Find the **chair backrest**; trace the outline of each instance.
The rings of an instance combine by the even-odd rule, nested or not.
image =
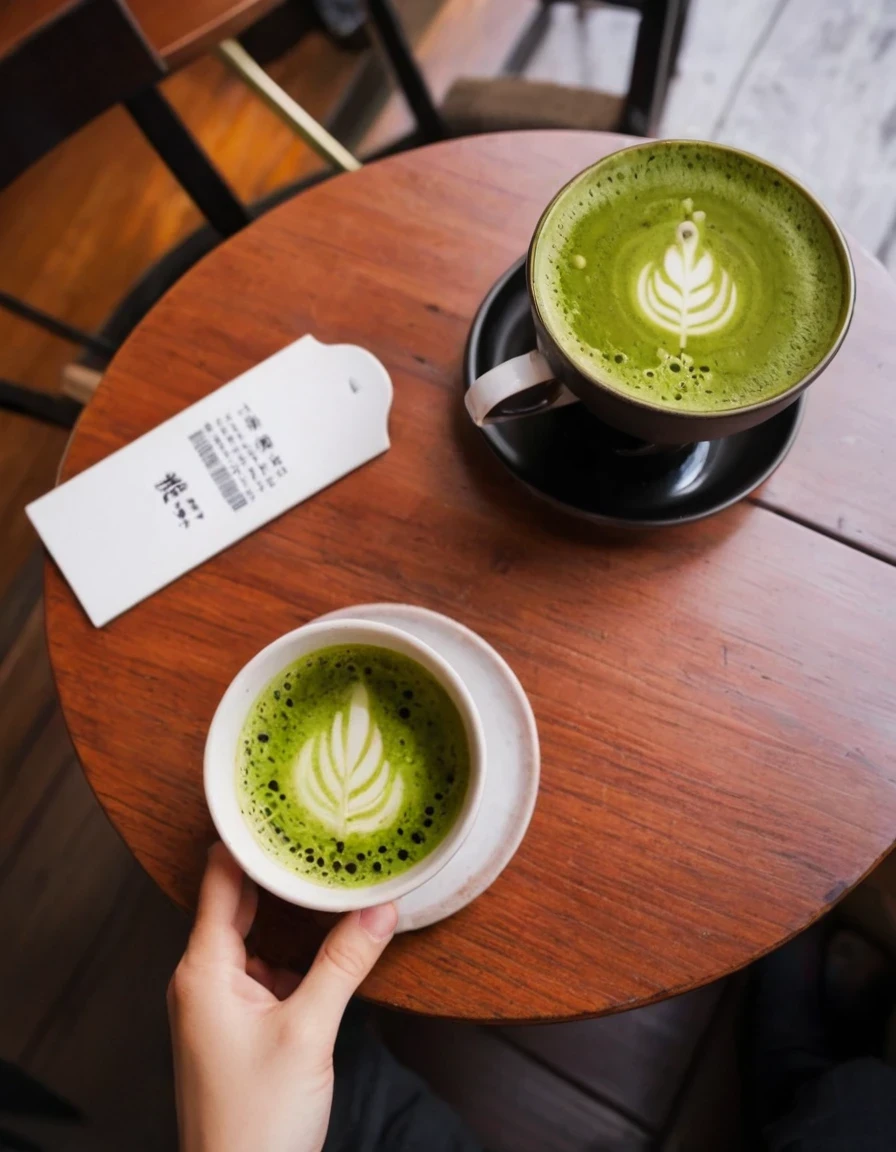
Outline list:
[[[122,0],[7,0],[0,9],[0,184],[1,189],[51,149],[107,109],[157,81],[165,74],[164,64],[142,34]]]

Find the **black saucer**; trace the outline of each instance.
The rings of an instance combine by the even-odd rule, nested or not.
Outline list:
[[[700,442],[655,456],[622,456],[612,449],[617,436],[580,404],[483,428],[482,433],[491,447],[515,477],[540,496],[574,514],[599,522],[645,527],[681,523],[703,518],[734,504],[762,483],[780,464],[796,438],[805,399],[805,395],[787,409],[752,429],[718,440]],[[491,367],[535,348],[535,333],[529,309],[524,257],[499,279],[480,305],[469,335],[464,361],[465,387]]]

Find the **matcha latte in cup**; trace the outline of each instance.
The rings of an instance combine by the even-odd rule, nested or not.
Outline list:
[[[469,692],[451,666],[426,644],[392,626],[361,620],[342,620],[308,624],[276,640],[245,665],[227,689],[212,720],[205,748],[204,781],[207,801],[217,832],[246,873],[267,890],[293,904],[324,911],[348,911],[398,899],[433,877],[456,854],[476,820],[486,770],[481,720]]]
[[[846,240],[830,215],[811,193],[785,172],[751,154],[709,142],[668,140],[643,142],[606,156],[571,180],[549,203],[537,225],[527,255],[527,285],[538,348],[490,369],[473,382],[464,399],[476,424],[535,414],[558,404],[580,401],[607,425],[645,442],[673,445],[728,436],[762,423],[792,403],[837,354],[852,317],[856,281]]]

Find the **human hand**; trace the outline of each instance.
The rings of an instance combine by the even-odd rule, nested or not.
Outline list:
[[[195,924],[186,951],[169,985],[168,1002],[172,1033],[181,1152],[320,1152],[327,1132],[333,1088],[332,1054],[338,1028],[347,1003],[393,936],[398,914],[392,903],[346,915],[329,934],[305,978],[248,957],[244,941],[256,914],[257,890],[220,842],[212,848],[201,889]]]

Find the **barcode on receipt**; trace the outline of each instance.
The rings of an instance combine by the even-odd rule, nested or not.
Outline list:
[[[232,509],[236,511],[247,505],[247,500],[226,466],[221,459],[204,431],[199,430],[188,437],[220,492]]]

